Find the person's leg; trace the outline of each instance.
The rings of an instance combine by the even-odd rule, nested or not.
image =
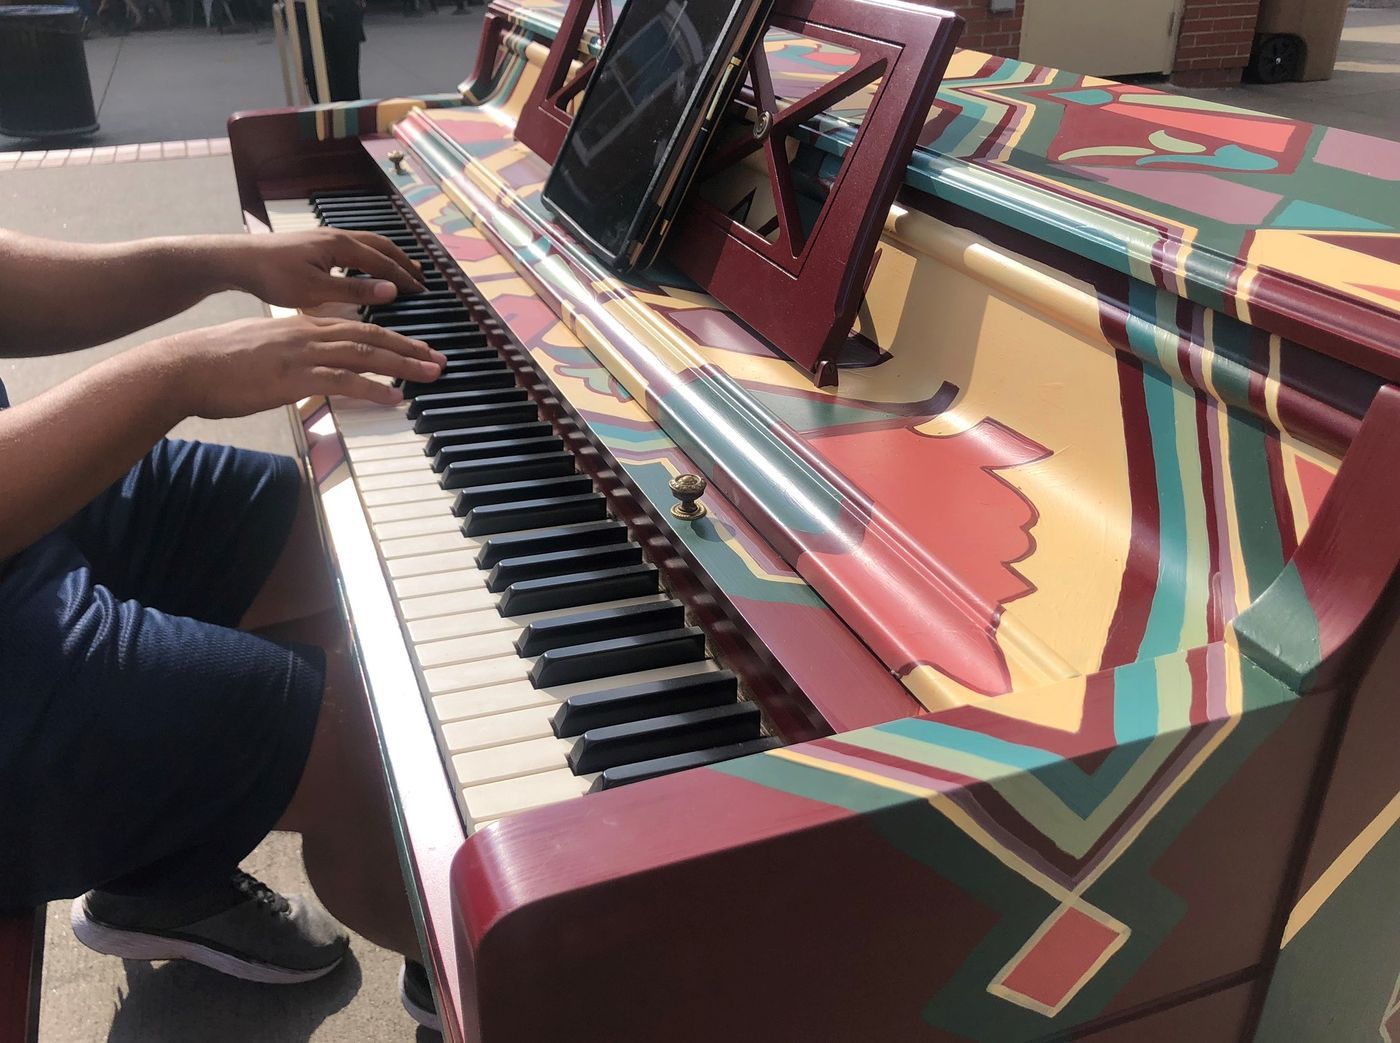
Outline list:
[[[224,627],[239,626],[285,645],[320,648],[325,655],[324,692],[311,746],[281,827],[303,832],[307,871],[320,898],[347,924],[375,942],[414,957],[418,951],[397,857],[372,725],[356,673],[346,657],[344,627],[336,610],[307,480],[299,466],[288,458],[191,443],[166,442],[68,527],[87,550],[100,577],[122,595],[166,612],[193,616]]]
[[[344,648],[344,626],[337,613],[287,623],[263,632],[276,640],[318,645],[327,651],[326,685],[311,751],[294,796],[277,828],[302,833],[304,866],[317,895],[337,919],[372,942],[418,961],[422,957],[405,890],[372,721],[359,678]]]

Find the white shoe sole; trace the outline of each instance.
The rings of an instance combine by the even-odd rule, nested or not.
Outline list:
[[[79,941],[96,952],[121,958],[147,961],[168,960],[187,960],[241,980],[270,984],[292,984],[308,982],[325,976],[339,965],[340,960],[325,967],[309,970],[293,970],[241,958],[198,943],[110,927],[90,919],[85,912],[82,897],[74,900],[70,914],[72,930]]]
[[[405,969],[401,967],[399,977],[399,983],[401,1003],[407,1014],[418,1024],[423,1027],[440,1034],[442,1030],[440,1017],[435,1010],[428,1010],[422,1007],[412,1000],[405,987]]]

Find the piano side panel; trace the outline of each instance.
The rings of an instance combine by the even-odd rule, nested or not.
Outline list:
[[[1248,979],[1265,959],[1336,700],[1326,695],[1300,699],[1223,643],[1083,679],[779,750],[495,824],[469,840],[454,863],[464,981],[487,1040],[645,1038],[662,1029],[672,1039],[769,1039],[777,1025],[790,1039],[1027,1040],[1128,1015],[1225,978]],[[550,987],[550,1004],[535,1004],[511,969],[527,962]],[[1229,1004],[1228,1023],[1203,1027],[1199,1039],[1225,1039],[1239,1012]]]

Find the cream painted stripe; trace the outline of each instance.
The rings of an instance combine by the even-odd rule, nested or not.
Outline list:
[[[1249,265],[1242,271],[1235,294],[1236,314],[1239,320],[1247,325],[1252,325],[1250,303],[1253,287],[1258,275],[1258,269],[1253,265]]]
[[[1299,900],[1290,914],[1282,939],[1282,946],[1287,946],[1296,934],[1301,931],[1338,888],[1356,869],[1375,846],[1400,819],[1400,793],[1397,793],[1377,816],[1356,836]]]
[[[1269,336],[1269,360],[1264,389],[1266,411],[1271,423],[1286,435],[1287,431],[1280,417],[1278,409],[1278,400],[1280,389],[1281,357],[1281,339],[1276,333]]]
[[[1230,450],[1230,424],[1227,410],[1220,408],[1213,411],[1219,449],[1219,464],[1222,471],[1220,487],[1226,491],[1227,501],[1221,505],[1220,521],[1226,528],[1226,544],[1230,558],[1230,571],[1233,578],[1235,616],[1247,609],[1252,600],[1247,573],[1244,566],[1244,558],[1236,508],[1228,492],[1234,488]]]

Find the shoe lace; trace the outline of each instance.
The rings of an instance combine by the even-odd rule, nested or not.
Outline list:
[[[273,915],[285,915],[289,910],[289,904],[283,896],[248,873],[239,870],[234,873],[232,881],[234,888],[248,900],[256,902]]]

